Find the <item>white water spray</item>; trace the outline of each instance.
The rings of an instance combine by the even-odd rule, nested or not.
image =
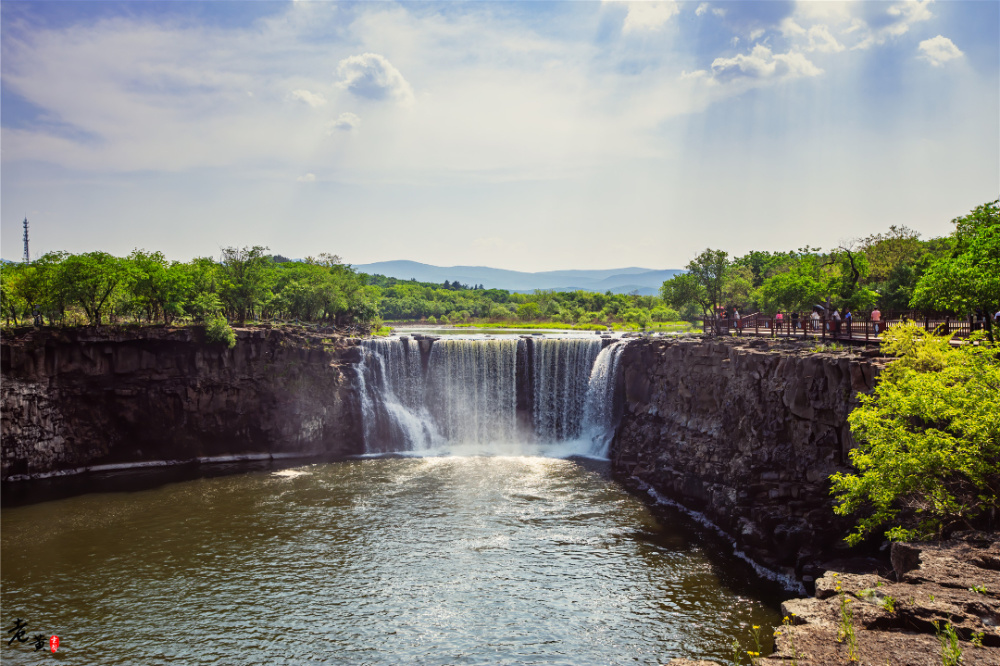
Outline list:
[[[604,348],[602,339],[462,339],[417,341],[406,338],[364,340],[362,360],[358,369],[367,453],[475,450],[484,453],[512,453],[541,445],[557,448],[563,455],[575,454],[605,457],[614,426],[618,360],[625,343],[619,341]]]

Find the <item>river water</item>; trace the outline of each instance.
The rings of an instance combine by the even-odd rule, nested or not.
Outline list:
[[[727,660],[734,637],[749,645],[750,625],[760,625],[765,636],[779,620],[774,603],[763,602],[739,564],[708,553],[723,549],[704,541],[679,516],[655,515],[608,477],[607,463],[529,455],[443,456],[361,459],[280,469],[252,465],[226,475],[183,478],[169,472],[122,473],[96,485],[107,490],[38,501],[6,501],[2,513],[2,610],[5,631],[18,619],[27,621],[27,635],[60,636],[59,653],[35,652],[31,642],[0,645],[4,663],[139,664],[657,664],[678,656]]]

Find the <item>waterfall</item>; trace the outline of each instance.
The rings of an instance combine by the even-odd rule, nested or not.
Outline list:
[[[441,450],[457,445],[475,445],[488,451],[497,445],[530,442],[545,444],[579,443],[580,453],[604,457],[618,410],[615,404],[619,356],[626,342],[609,344],[600,338],[419,339],[402,337],[364,340],[358,374],[366,450],[371,453]]]
[[[627,342],[619,341],[602,349],[595,361],[589,377],[584,409],[584,431],[589,437],[592,443],[590,454],[601,457],[607,457],[608,449],[621,407],[617,385],[619,374],[619,360]]]
[[[535,436],[544,441],[560,441],[579,438],[581,431],[583,413],[591,370],[602,346],[601,339],[542,339],[533,341],[533,384],[534,404],[533,417]]]

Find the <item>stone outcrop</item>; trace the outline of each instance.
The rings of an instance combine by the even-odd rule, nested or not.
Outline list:
[[[857,663],[902,666],[940,666],[942,647],[937,633],[947,624],[954,628],[962,665],[1000,666],[1000,542],[995,534],[963,533],[945,542],[892,545],[893,571],[883,575],[856,569],[848,571],[829,571],[817,581],[815,598],[788,600],[782,606],[782,612],[791,622],[777,632],[775,653],[762,661],[762,666],[778,666],[794,662],[801,666],[818,666],[848,662],[848,641],[841,636],[844,623],[840,607],[848,606],[855,635]]]
[[[850,524],[833,515],[828,479],[833,472],[849,470],[848,452],[854,445],[846,417],[858,403],[857,395],[873,388],[882,360],[850,352],[818,352],[809,344],[757,340],[647,339],[630,343],[622,355],[625,410],[610,450],[615,472],[624,478],[638,479],[665,496],[703,514],[735,540],[738,549],[766,568],[807,583],[823,570],[817,565],[835,557]]]
[[[316,454],[339,456],[363,451],[360,405],[353,387],[354,363],[361,355],[355,341],[333,334],[305,333],[287,329],[237,329],[236,347],[205,343],[202,328],[131,328],[21,329],[2,339],[2,479],[23,478],[100,465],[158,460],[184,460],[238,454]]]

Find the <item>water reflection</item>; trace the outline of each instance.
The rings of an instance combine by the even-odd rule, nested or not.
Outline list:
[[[732,636],[746,637],[748,625],[776,623],[775,607],[755,600],[752,588],[737,589],[720,581],[720,561],[713,563],[685,530],[659,520],[609,479],[601,463],[527,456],[439,457],[353,460],[174,482],[139,491],[88,494],[2,510],[3,622],[9,625],[16,614],[32,623],[28,630],[60,635],[60,660],[76,664],[194,663],[545,664],[663,663],[676,656],[723,658]],[[4,646],[4,662],[34,664],[42,653]]]

